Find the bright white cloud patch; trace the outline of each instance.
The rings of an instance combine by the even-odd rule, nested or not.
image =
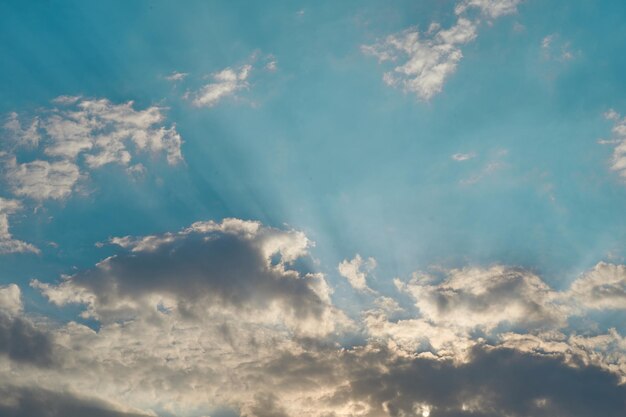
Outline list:
[[[19,287],[15,284],[10,284],[6,286],[0,286],[0,310],[7,312],[12,315],[15,315],[21,313],[23,309],[23,306],[21,298],[21,291]]]
[[[446,271],[443,281],[425,274],[416,274],[414,278],[402,288],[414,298],[417,307],[424,318],[435,324],[464,329],[479,328],[489,332],[503,323],[512,326],[521,325],[529,328],[560,326],[564,325],[568,310],[561,306],[559,296],[537,276],[527,271],[499,266],[494,266],[488,269],[478,268],[468,268]]]
[[[24,200],[5,199],[0,202],[0,253],[25,252],[39,252],[34,246],[12,238],[9,233],[8,215],[13,213],[29,199],[40,205],[47,200],[64,200],[75,192],[81,179],[87,178],[90,171],[111,164],[124,166],[129,173],[143,172],[146,166],[135,160],[146,154],[156,155],[163,154],[170,165],[174,165],[182,161],[181,146],[182,140],[174,125],[164,126],[165,116],[162,108],[154,106],[141,110],[135,109],[133,101],[117,105],[105,99],[86,99],[81,97],[61,96],[54,100],[55,107],[41,110],[27,118],[11,112],[6,119],[1,133],[0,150],[1,183],[12,196]]]
[[[432,25],[428,32],[421,34],[418,30],[413,28],[387,37],[384,41],[371,45],[361,47],[364,53],[375,56],[382,62],[389,61],[402,63],[384,74],[383,79],[386,84],[400,88],[406,92],[415,93],[419,98],[427,100],[442,91],[444,83],[450,75],[454,73],[462,57],[461,46],[475,39],[476,35],[476,24],[465,18],[459,18],[456,24],[447,30],[440,29],[438,25]]]
[[[1,198],[0,196],[0,254],[15,253],[28,252],[37,253],[40,251],[33,245],[13,238],[9,229],[9,216],[17,211],[21,209],[21,205],[18,201],[9,199]]]
[[[622,309],[626,310],[626,266],[610,264],[601,262],[594,267],[594,268],[572,283],[570,290],[571,297],[581,304],[586,308],[602,310],[611,309]]]
[[[199,90],[189,94],[193,104],[198,107],[212,107],[225,98],[234,95],[240,90],[248,88],[248,78],[252,69],[252,65],[247,64],[237,68],[226,68],[212,75],[213,82],[205,85]]]
[[[111,163],[128,165],[134,156],[138,156],[141,152],[164,153],[169,164],[175,164],[183,160],[180,148],[182,141],[174,126],[164,127],[165,116],[162,108],[153,106],[143,110],[136,110],[132,101],[121,104],[115,104],[106,99],[89,99],[78,97],[61,96],[53,102],[59,106],[42,111],[33,117],[30,126],[26,132],[21,129],[16,113],[12,113],[4,127],[6,132],[14,137],[20,138],[17,145],[28,146],[37,146],[43,156],[50,158],[50,162],[62,160],[79,163],[84,160],[89,168],[96,168]]]
[[[413,93],[423,100],[428,100],[443,90],[444,83],[456,71],[457,67],[463,56],[462,47],[476,39],[479,21],[467,17],[468,11],[474,9],[480,10],[481,14],[491,18],[495,18],[505,15],[515,13],[520,0],[464,0],[457,4],[455,11],[458,16],[457,22],[447,29],[442,29],[438,23],[432,23],[426,32],[421,32],[416,28],[410,28],[402,32],[390,35],[385,39],[372,45],[365,45],[360,48],[365,54],[374,56],[381,62],[393,62],[395,66],[391,70],[384,73],[383,80],[387,85],[399,88],[408,93]]]
[[[9,185],[12,192],[15,196],[31,198],[38,201],[50,199],[63,199],[69,196],[78,180],[80,175],[78,166],[70,161],[64,160],[50,162],[43,160],[37,160],[30,162],[19,164],[18,164],[14,158],[5,163],[6,174],[6,180]]]
[[[371,291],[366,280],[366,275],[374,269],[376,268],[376,262],[374,258],[369,258],[364,261],[358,253],[353,260],[345,260],[340,263],[338,267],[338,270],[341,275],[346,278],[352,287],[357,290],[363,292]]]

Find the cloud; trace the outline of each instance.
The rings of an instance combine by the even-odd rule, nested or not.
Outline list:
[[[613,136],[610,140],[602,142],[615,145],[610,162],[610,169],[617,172],[623,179],[626,179],[626,118],[622,118],[615,110],[612,109],[605,113],[605,118],[614,122],[612,130]]]
[[[174,71],[169,75],[165,77],[166,80],[174,82],[181,81],[189,75],[188,73],[178,72],[179,71]]]
[[[130,411],[121,411],[119,407],[102,400],[91,398],[80,398],[70,393],[52,391],[38,388],[14,386],[3,384],[0,387],[0,417],[31,417],[36,416],[59,417],[135,417],[153,415]]]
[[[383,79],[387,85],[400,88],[406,92],[413,93],[423,100],[428,100],[438,93],[442,91],[444,83],[456,70],[457,66],[463,55],[459,46],[473,41],[476,36],[476,24],[469,20],[461,17],[455,25],[446,30],[440,29],[438,25],[433,24],[427,33],[421,34],[414,28],[389,36],[385,40],[372,45],[361,46],[362,51],[366,54],[374,56],[381,62],[389,61],[396,62],[403,62],[384,74]]]
[[[77,165],[69,161],[65,160],[50,162],[43,160],[37,160],[27,163],[17,164],[15,157],[5,162],[5,172],[6,180],[13,194],[20,197],[25,197],[40,201],[50,199],[63,199],[69,196],[72,192],[74,187],[79,179],[80,173]]]
[[[340,263],[338,267],[339,273],[348,280],[348,281],[353,288],[361,292],[372,292],[372,291],[367,284],[366,278],[366,274],[376,268],[376,262],[374,258],[369,258],[364,261],[358,253],[353,260],[345,260]]]
[[[405,92],[415,94],[419,99],[427,101],[443,90],[444,83],[456,70],[459,63],[463,57],[462,47],[476,39],[480,20],[467,17],[469,10],[477,9],[485,16],[492,19],[515,13],[520,0],[463,0],[456,5],[455,10],[457,17],[456,23],[447,29],[442,29],[438,23],[432,22],[427,31],[422,33],[415,27],[388,36],[383,40],[371,45],[363,45],[361,49],[363,53],[376,57],[380,63],[390,61],[395,66],[383,74],[383,80],[387,85],[401,89]]]
[[[252,65],[247,64],[235,69],[229,67],[217,72],[212,75],[213,82],[205,85],[199,90],[188,95],[192,100],[192,104],[197,107],[212,107],[225,98],[233,95],[240,90],[248,88],[249,85],[247,80],[252,70]]]
[[[591,309],[601,310],[622,309],[626,310],[626,265],[617,265],[600,262],[590,271],[589,271],[572,283],[569,293],[572,298],[586,308]]]
[[[13,238],[9,230],[9,216],[22,208],[21,204],[18,200],[7,199],[0,197],[0,254],[17,253],[30,252],[35,253],[39,253],[39,249],[33,245]]]
[[[485,164],[479,171],[475,172],[468,177],[461,179],[459,183],[462,185],[467,186],[475,184],[493,175],[508,166],[505,159],[508,154],[508,150],[499,150],[492,159]]]
[[[476,153],[474,152],[470,152],[468,153],[456,153],[451,156],[452,159],[460,162],[472,159],[476,157]]]
[[[302,274],[291,267],[293,262],[307,255],[308,239],[300,232],[264,228],[258,223],[226,218],[222,223],[200,222],[179,232],[136,238],[114,238],[112,242],[126,248],[127,252],[103,260],[93,269],[79,273],[54,286],[34,281],[33,285],[56,304],[81,303],[87,306],[86,314],[106,324],[139,316],[161,316],[160,309],[183,316],[199,318],[216,308],[222,312],[233,309],[240,315],[249,315],[249,319],[281,323],[298,332],[317,334],[332,332],[343,318],[330,304],[330,290],[323,277],[317,274]]]
[[[457,5],[454,12],[458,15],[465,13],[469,9],[474,8],[479,9],[482,14],[490,18],[497,18],[506,15],[517,13],[517,7],[523,0],[462,0]]]
[[[451,361],[438,361],[426,358],[398,357],[385,350],[362,352],[348,371],[347,384],[333,395],[333,399],[347,398],[367,404],[369,412],[361,415],[386,415],[391,416],[428,415],[433,417],[474,415],[487,417],[500,415],[521,416],[527,415],[542,416],[566,415],[571,416],[621,415],[625,408],[625,387],[619,385],[615,376],[598,368],[592,367],[575,368],[564,365],[559,359],[535,356],[508,349],[492,349],[476,347],[472,352],[471,360],[460,366]],[[573,393],[586,393],[579,396]]]
[[[49,334],[36,328],[30,320],[22,317],[23,307],[21,299],[21,291],[17,285],[13,284],[0,287],[0,355],[5,354],[12,360],[22,364],[32,364],[40,366],[49,366],[52,362],[52,341]]]
[[[409,282],[395,281],[402,294],[368,297],[359,318],[350,321],[332,301],[332,290],[321,273],[314,272],[309,252],[313,244],[299,231],[266,227],[259,222],[229,219],[197,223],[178,231],[136,237],[130,236],[112,238],[109,243],[117,246],[116,254],[55,284],[31,281],[55,305],[79,304],[91,327],[79,322],[55,323],[28,319],[15,285],[0,289],[0,304],[5,305],[10,324],[23,319],[51,340],[50,363],[30,367],[5,353],[0,356],[0,378],[10,374],[12,385],[45,392],[71,392],[73,396],[105,398],[127,406],[123,411],[138,409],[172,415],[213,415],[216,408],[224,407],[249,417],[408,416],[523,415],[586,417],[599,410],[603,415],[618,416],[623,412],[626,371],[626,340],[615,330],[577,334],[567,325],[570,317],[613,306],[597,300],[585,307],[580,294],[590,295],[589,287],[615,287],[622,269],[601,264],[573,282],[571,289],[556,292],[537,275],[524,269],[502,266],[433,269],[430,275],[416,273]],[[357,256],[340,264],[347,279],[357,282],[356,291],[367,288],[367,271],[375,262]],[[415,306],[399,306],[409,296]],[[580,399],[580,392],[589,392],[592,399]]]
[[[489,268],[470,267],[445,271],[443,280],[439,280],[433,276],[418,274],[407,284],[401,285],[402,289],[412,296],[422,316],[433,324],[469,330],[477,328],[488,332],[503,324],[516,327],[521,325],[525,328],[539,328],[565,325],[568,309],[563,305],[558,293],[553,290],[537,276],[527,271],[503,266],[493,266]]]
[[[9,314],[14,315],[21,313],[23,309],[23,306],[21,298],[21,291],[19,287],[15,284],[10,284],[5,286],[0,286],[0,310],[4,311]]]
[[[78,176],[76,172],[83,161],[86,169],[96,169],[108,164],[116,164],[127,166],[142,152],[161,153],[165,154],[169,164],[174,165],[182,161],[181,146],[182,140],[174,125],[167,127],[163,125],[165,117],[162,108],[153,106],[143,110],[136,110],[132,101],[120,104],[113,103],[106,99],[88,99],[80,97],[61,96],[54,101],[59,107],[41,110],[33,119],[28,136],[36,139],[21,139],[40,152],[39,159],[25,163],[17,163],[12,149],[5,150],[6,158],[13,166],[13,170],[20,170],[27,174],[31,171],[40,176],[35,180],[45,189],[48,185],[46,179],[41,177],[42,171],[59,173],[75,180]],[[19,128],[16,114],[12,113],[5,128],[13,137]],[[48,198],[44,192],[39,199],[58,198],[59,193],[52,193]],[[51,186],[54,186],[56,175],[50,173]],[[60,191],[61,196],[66,196],[68,191]]]

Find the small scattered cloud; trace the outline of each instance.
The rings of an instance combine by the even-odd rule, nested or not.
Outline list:
[[[605,118],[613,122],[612,133],[612,137],[609,139],[601,140],[597,141],[602,144],[614,145],[612,156],[609,163],[610,169],[618,173],[618,174],[622,179],[626,180],[626,117],[622,118],[613,108],[604,113]]]
[[[469,160],[474,158],[477,156],[475,152],[470,152],[468,153],[456,153],[451,156],[452,159],[460,162]]]
[[[165,77],[165,79],[172,82],[176,82],[184,80],[184,79],[190,74],[181,72],[175,71],[169,75]]]
[[[550,60],[560,61],[562,62],[569,61],[575,58],[579,53],[572,50],[570,41],[564,41],[559,34],[552,34],[542,38],[541,46],[543,53],[545,59]]]
[[[388,85],[416,95],[419,99],[427,101],[443,90],[444,83],[456,72],[457,67],[463,56],[462,47],[476,39],[480,18],[469,18],[470,10],[479,10],[481,15],[493,19],[506,15],[516,13],[520,0],[465,0],[459,2],[455,8],[457,23],[444,30],[438,23],[432,22],[427,31],[421,33],[415,27],[390,35],[383,40],[370,45],[364,45],[360,47],[364,54],[376,57],[381,63],[392,62],[394,67],[383,74],[383,81]]]
[[[390,71],[385,72],[383,79],[387,85],[399,88],[406,92],[416,94],[420,99],[428,100],[438,93],[442,91],[444,83],[456,70],[457,66],[463,55],[460,46],[474,40],[476,36],[476,24],[465,18],[459,18],[455,25],[445,30],[436,25],[431,27],[428,32],[422,34],[415,28],[408,29],[400,33],[388,36],[385,40],[372,45],[365,45],[360,48],[366,54],[378,58],[379,62],[402,62]]]
[[[199,107],[213,107],[225,98],[234,96],[237,92],[248,88],[249,84],[247,80],[253,68],[249,63],[238,68],[226,68],[212,75],[213,82],[205,85],[196,92],[187,93],[187,97],[191,99],[194,106]]]
[[[345,277],[353,288],[360,292],[373,292],[368,285],[366,278],[367,274],[374,270],[376,268],[377,264],[375,259],[371,257],[364,260],[358,253],[352,260],[344,260],[339,264],[338,269],[341,276]]]
[[[503,16],[517,13],[517,7],[523,0],[461,0],[455,8],[455,13],[458,15],[465,13],[469,9],[478,9],[481,13],[483,15],[489,18],[494,19]]]
[[[40,252],[38,248],[31,244],[14,238],[10,232],[9,227],[9,216],[13,214],[22,208],[22,204],[17,200],[1,198],[0,196],[0,254],[19,253],[38,253]]]

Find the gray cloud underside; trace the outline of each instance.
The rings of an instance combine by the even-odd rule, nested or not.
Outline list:
[[[626,268],[602,263],[574,281],[569,290],[555,291],[530,271],[502,266],[474,267],[444,271],[433,276],[417,272],[408,282],[396,282],[398,291],[408,294],[414,305],[402,306],[409,318],[394,320],[388,297],[372,290],[358,292],[373,303],[354,324],[333,305],[325,276],[299,270],[295,265],[311,262],[307,237],[297,231],[268,228],[257,222],[227,219],[220,223],[202,221],[178,232],[150,236],[114,238],[110,241],[121,247],[118,254],[55,284],[33,281],[33,285],[59,307],[73,302],[85,306],[85,314],[100,322],[98,331],[74,322],[56,326],[27,319],[17,286],[4,286],[0,303],[8,313],[0,318],[0,375],[11,375],[13,384],[29,387],[20,398],[42,389],[41,401],[59,401],[58,415],[73,415],[74,407],[88,407],[82,399],[74,403],[63,394],[54,394],[60,381],[68,390],[145,410],[156,409],[164,415],[191,416],[211,415],[212,407],[236,409],[242,417],[390,417],[523,416],[554,417],[623,416],[626,410],[624,377],[626,373],[626,339],[613,329],[609,334],[577,335],[567,329],[568,318],[593,310],[626,308],[623,296]],[[373,258],[366,269],[358,262],[342,272],[367,289],[367,276],[375,266]]]
[[[32,323],[25,319],[17,317],[12,317],[4,312],[0,311],[0,354],[5,354],[13,361],[41,366],[47,366],[51,365],[53,361],[52,340],[49,334],[36,328]]]
[[[59,393],[43,389],[18,387],[10,386],[0,386],[0,417],[137,417],[147,415],[142,414],[122,412],[111,409],[109,405],[102,401],[93,399],[82,399],[68,393]]]

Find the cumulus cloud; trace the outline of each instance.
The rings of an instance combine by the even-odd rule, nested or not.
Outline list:
[[[165,117],[162,108],[153,106],[143,110],[136,110],[132,101],[120,104],[113,103],[106,99],[90,99],[79,97],[61,96],[54,101],[58,107],[42,110],[34,117],[27,131],[22,130],[17,113],[12,113],[4,127],[6,132],[20,144],[33,148],[38,154],[35,159],[23,162],[18,160],[14,147],[5,149],[2,154],[5,178],[14,194],[40,201],[48,199],[63,199],[70,195],[81,175],[91,170],[110,164],[129,166],[135,157],[143,153],[164,154],[169,164],[174,165],[182,161],[181,146],[182,140],[174,125],[168,127],[163,124]]]
[[[511,326],[521,325],[529,327],[563,326],[567,317],[567,310],[561,303],[559,295],[534,274],[524,270],[499,266],[487,268],[471,267],[446,271],[444,279],[440,281],[429,275],[418,274],[408,283],[402,289],[411,295],[423,317],[435,324],[469,329],[476,328],[489,331],[502,324],[507,324]]]
[[[616,309],[622,309],[626,310],[626,265],[615,265],[602,262],[597,264],[594,268],[572,283],[570,290],[570,296],[577,302],[586,308],[599,310]]]
[[[35,147],[38,145],[40,139],[40,135],[38,131],[39,125],[39,118],[33,118],[27,127],[23,127],[16,112],[11,112],[8,116],[3,127],[8,134],[8,138],[13,141],[14,145],[18,147],[26,147],[30,148]]]
[[[406,92],[413,93],[423,100],[427,100],[442,91],[444,83],[456,70],[458,64],[462,57],[461,46],[475,39],[476,35],[476,24],[468,19],[464,18],[459,18],[456,24],[448,29],[440,29],[438,25],[433,24],[427,32],[422,34],[415,28],[411,28],[397,34],[391,35],[384,40],[373,45],[362,46],[362,52],[374,56],[381,62],[403,62],[384,74],[383,80],[388,85],[400,88]]]
[[[456,5],[457,22],[445,30],[436,22],[431,23],[427,31],[421,32],[416,28],[410,28],[398,33],[390,35],[383,40],[370,45],[363,45],[361,49],[363,53],[376,57],[381,62],[392,62],[394,67],[383,74],[383,80],[387,85],[401,89],[406,92],[415,94],[418,98],[426,101],[442,91],[445,82],[456,70],[459,63],[463,57],[462,47],[476,39],[478,28],[480,21],[468,17],[468,10],[477,9],[483,15],[493,19],[505,15],[515,13],[520,0],[463,0]]]
[[[112,238],[109,243],[118,246],[116,254],[55,284],[32,282],[54,305],[80,304],[92,325],[75,322],[34,324],[26,315],[16,286],[2,287],[0,296],[7,328],[19,320],[30,323],[29,331],[42,331],[51,342],[48,363],[27,362],[0,348],[0,376],[11,375],[11,384],[52,395],[67,392],[78,398],[98,396],[127,406],[121,412],[155,411],[169,416],[212,415],[215,408],[224,407],[248,417],[408,416],[521,415],[587,417],[600,410],[604,416],[619,416],[625,408],[623,382],[626,378],[626,343],[617,330],[579,335],[567,327],[567,318],[588,308],[612,308],[613,302],[597,300],[582,308],[581,295],[613,293],[623,269],[601,264],[576,280],[568,290],[554,291],[535,274],[524,269],[501,266],[436,269],[429,275],[416,273],[409,282],[395,281],[403,297],[372,296],[357,322],[348,320],[334,304],[324,276],[311,270],[310,248],[314,245],[300,231],[270,228],[253,221],[226,219],[220,222],[198,222],[179,231],[145,236]],[[354,281],[356,292],[367,288],[367,271],[375,262],[356,256],[341,263],[347,279]],[[5,331],[1,340],[14,340],[21,332]],[[415,307],[398,308],[409,295]],[[580,399],[579,392],[590,392],[590,399]]]
[[[205,85],[199,90],[188,95],[192,100],[193,105],[197,107],[212,107],[225,98],[234,95],[240,90],[248,88],[248,78],[252,69],[252,65],[247,64],[237,68],[226,68],[212,75],[213,82]]]
[[[0,197],[0,254],[30,252],[35,253],[39,253],[39,249],[33,245],[14,238],[12,236],[9,229],[9,216],[22,208],[21,204],[19,201],[11,199],[7,199]]]
[[[20,197],[25,197],[40,201],[50,199],[64,199],[70,195],[79,179],[80,173],[77,165],[69,161],[65,160],[49,162],[44,160],[37,160],[30,162],[18,164],[15,157],[5,162],[6,180],[13,194]]]
[[[306,255],[309,241],[301,232],[262,228],[259,223],[228,219],[220,223],[210,222],[199,222],[179,232],[138,238],[116,238],[111,241],[130,251],[103,260],[93,269],[79,273],[54,286],[34,281],[33,285],[57,304],[80,303],[87,305],[86,315],[107,323],[143,315],[157,315],[164,310],[184,316],[200,318],[213,308],[222,311],[233,309],[240,315],[249,315],[250,319],[282,322],[297,331],[316,334],[334,330],[343,316],[330,305],[330,289],[323,277],[317,274],[302,274],[290,266],[293,262]]]
[[[605,113],[605,118],[614,122],[612,130],[613,136],[610,140],[605,140],[600,143],[611,144],[615,146],[613,152],[610,162],[610,166],[611,170],[615,171],[624,179],[626,179],[626,117],[622,118],[615,110],[611,109]]]
[[[349,284],[355,289],[361,292],[372,292],[367,283],[366,279],[366,275],[374,269],[376,268],[376,263],[375,259],[370,257],[365,260],[364,261],[358,253],[353,260],[345,260],[340,263],[338,267],[339,273],[348,280]]]
[[[40,366],[46,366],[52,364],[52,341],[49,334],[36,328],[30,320],[22,317],[23,307],[21,299],[21,291],[17,285],[13,284],[0,287],[0,355],[4,354],[12,360],[22,364],[32,364]]]

